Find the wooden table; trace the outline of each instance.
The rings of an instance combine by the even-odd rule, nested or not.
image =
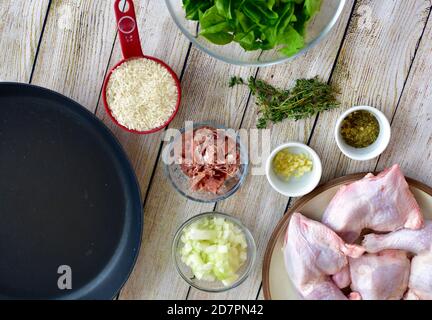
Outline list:
[[[281,87],[289,87],[296,78],[318,76],[340,87],[343,109],[325,113],[307,121],[292,122],[286,121],[272,128],[272,148],[291,139],[308,143],[322,156],[324,168],[323,182],[349,173],[379,170],[398,162],[407,175],[432,185],[432,24],[430,0],[349,0],[342,17],[329,36],[311,51],[292,62],[268,68],[251,68],[232,66],[211,58],[191,45],[174,24],[162,0],[135,0],[144,51],[168,62],[181,78],[184,94],[181,111],[171,127],[181,128],[185,120],[211,121],[235,128],[254,128],[257,116],[255,103],[246,87],[228,89],[227,82],[231,75],[259,77]],[[106,115],[100,98],[102,85],[107,69],[120,59],[121,55],[116,38],[116,27],[111,0],[1,0],[0,5],[0,81],[26,82],[52,89],[74,99],[96,114],[114,133],[122,143],[134,166],[141,185],[145,218],[142,248],[135,270],[120,295],[121,299],[261,299],[261,269],[263,254],[272,231],[292,201],[274,192],[263,176],[250,176],[240,191],[231,199],[215,204],[201,204],[188,201],[176,192],[164,176],[160,159],[163,132],[148,136],[141,136],[129,134],[114,126]],[[226,293],[208,294],[190,288],[177,274],[170,256],[172,236],[181,223],[198,213],[216,210],[238,216],[253,232],[258,248],[257,264],[249,279],[240,287]],[[391,145],[379,159],[366,162],[354,162],[343,156],[336,146],[332,133],[337,118],[343,110],[354,105],[370,105],[379,108],[392,120],[393,134]]]

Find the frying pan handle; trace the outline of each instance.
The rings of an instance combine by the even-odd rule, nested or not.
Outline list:
[[[119,37],[122,51],[124,59],[127,59],[137,57],[144,57],[142,50],[138,29],[138,27],[133,0],[115,0],[114,8],[116,16],[118,28]],[[129,6],[128,10],[125,12],[121,12],[119,5],[123,2],[126,1]]]

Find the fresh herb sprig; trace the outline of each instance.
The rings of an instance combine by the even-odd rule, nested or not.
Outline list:
[[[291,90],[280,89],[273,86],[264,81],[255,79],[252,76],[247,83],[242,78],[236,77],[232,77],[229,84],[231,88],[237,85],[248,85],[251,91],[253,96],[255,96],[257,101],[258,111],[261,116],[258,121],[257,126],[260,129],[267,128],[269,122],[278,123],[286,119],[296,120],[307,119],[321,112],[333,109],[341,106],[336,97],[338,92],[334,87],[320,80],[316,77],[311,79],[299,79]]]

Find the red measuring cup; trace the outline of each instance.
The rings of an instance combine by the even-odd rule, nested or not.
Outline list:
[[[142,49],[139,34],[137,21],[133,1],[131,0],[126,0],[126,9],[124,13],[119,7],[123,0],[115,0],[114,8],[116,16],[118,28],[118,32],[123,56],[123,59],[112,68],[106,77],[103,88],[103,101],[107,112],[113,122],[123,129],[129,132],[139,134],[150,134],[161,130],[169,125],[175,117],[179,110],[181,99],[181,87],[180,82],[175,72],[164,62],[154,57],[144,55]],[[112,113],[107,101],[107,89],[109,81],[114,70],[124,63],[132,59],[136,59],[138,58],[142,58],[151,60],[163,66],[171,75],[177,87],[178,97],[174,113],[171,116],[166,123],[159,127],[146,131],[142,131],[132,130],[119,123]]]

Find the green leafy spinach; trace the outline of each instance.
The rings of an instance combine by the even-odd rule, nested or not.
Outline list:
[[[320,9],[322,0],[182,0],[187,19],[200,22],[201,29],[200,34],[212,43],[219,45],[225,45],[234,41],[240,44],[246,51],[278,49],[286,56],[292,56],[299,52],[305,45],[305,31],[307,23],[311,20]]]

